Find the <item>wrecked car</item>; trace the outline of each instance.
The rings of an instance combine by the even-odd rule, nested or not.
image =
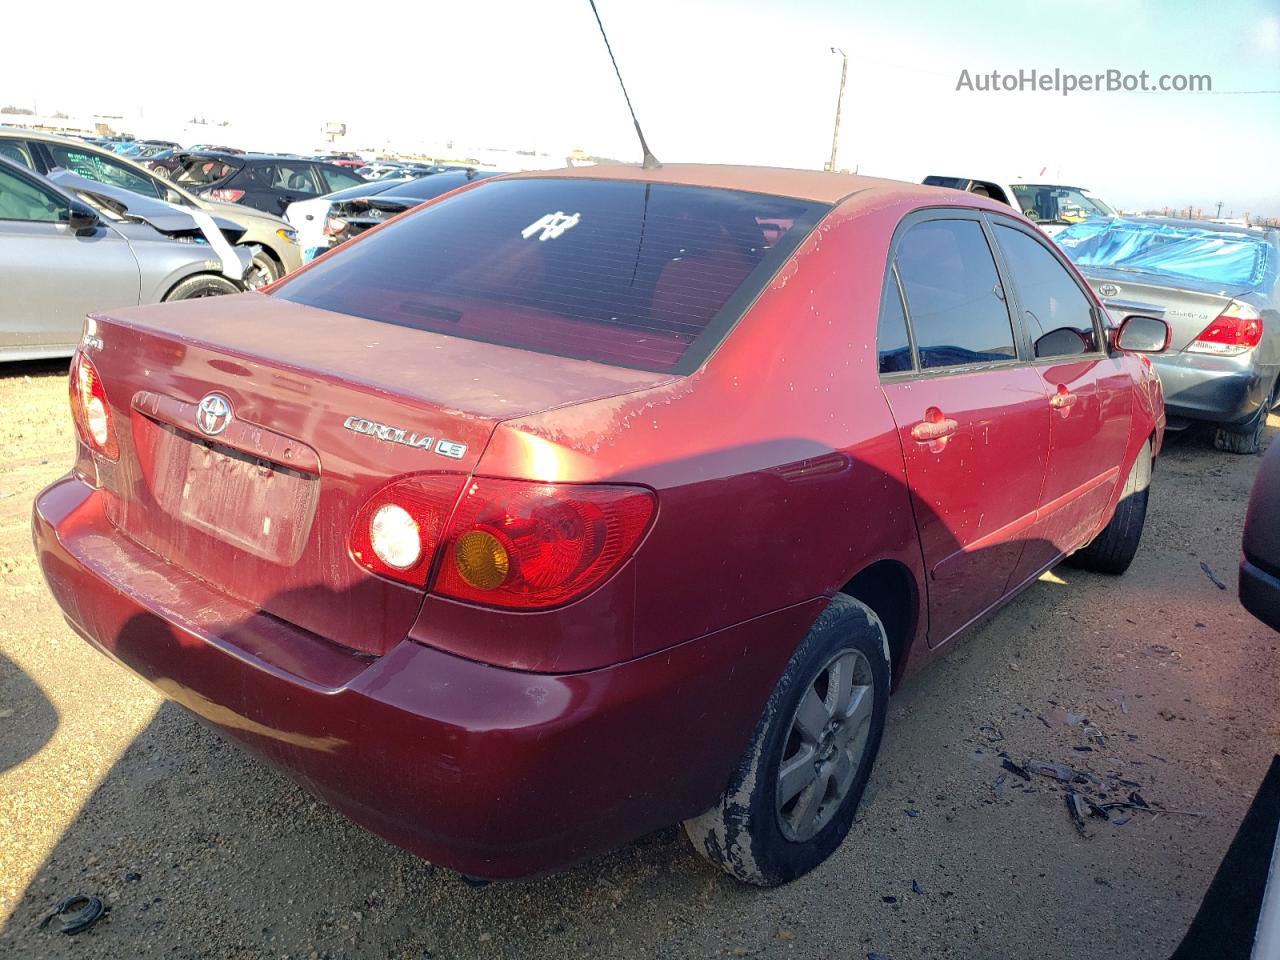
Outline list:
[[[198,212],[193,213],[64,172],[47,179],[0,156],[0,285],[6,294],[0,300],[0,361],[68,356],[77,348],[85,315],[92,310],[241,292],[253,252],[237,244],[243,232],[239,225]]]
[[[961,177],[930,175],[923,180],[923,184],[960,190],[991,198],[1009,205],[1033,222],[1047,235],[1052,237],[1069,225],[1098,216],[1108,217],[1117,216],[1116,211],[1101,199],[1085,188],[1055,184],[1029,183],[1018,180],[1002,181]]]
[[[495,171],[470,170],[441,172],[406,180],[374,181],[323,198],[294,202],[286,212],[286,219],[308,238],[304,243],[304,260],[308,262],[320,253],[357,236],[369,229],[430,199],[477,180],[500,174]]]
[[[1133,315],[1116,329],[1075,268],[1027,220],[990,199],[891,181],[795,170],[702,165],[613,166],[478,179],[336,249],[265,292],[155,309],[101,310],[89,317],[71,372],[76,464],[34,502],[33,533],[44,577],[73,630],[227,736],[258,752],[359,823],[434,862],[480,879],[541,874],[681,820],[699,852],[740,880],[782,884],[821,864],[846,838],[882,739],[891,689],[1062,558],[1101,572],[1124,572],[1137,550],[1164,419],[1159,382],[1140,352],[1161,349],[1168,333],[1162,320]]]
[[[1054,239],[1090,281],[1108,309],[1119,315],[1136,312],[1164,319],[1172,331],[1169,349],[1151,361],[1162,381],[1171,428],[1181,429],[1195,422],[1211,424],[1217,449],[1246,455],[1260,452],[1268,414],[1280,401],[1280,231],[1160,217],[1128,217],[1089,220],[1063,231]]]

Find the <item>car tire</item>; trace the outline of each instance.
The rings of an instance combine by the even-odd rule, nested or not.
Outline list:
[[[1280,382],[1278,382],[1267,401],[1263,403],[1255,415],[1242,426],[1234,426],[1218,425],[1215,431],[1214,440],[1215,448],[1222,451],[1246,455],[1260,453],[1269,415],[1280,396]]]
[[[256,290],[280,278],[282,269],[272,256],[264,250],[259,250],[252,258],[250,266],[245,276],[245,284],[247,289]]]
[[[844,594],[837,594],[792,655],[721,798],[711,809],[683,824],[697,852],[741,881],[767,888],[786,883],[813,869],[830,856],[847,836],[880,746],[886,720],[890,682],[889,648],[885,628],[871,608]],[[803,782],[804,786],[784,803],[785,794]]]
[[[218,274],[200,274],[186,279],[177,284],[164,298],[165,302],[232,294],[242,292],[242,288],[229,279]]]
[[[1147,440],[1132,466],[1113,516],[1105,528],[1086,546],[1068,558],[1068,562],[1077,567],[1095,572],[1118,575],[1127,570],[1137,552],[1145,522],[1152,466],[1151,443]]]

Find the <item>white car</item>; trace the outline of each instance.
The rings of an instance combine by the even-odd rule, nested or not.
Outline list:
[[[1055,184],[1025,182],[1020,180],[1000,181],[949,176],[929,175],[921,182],[927,185],[943,187],[984,195],[1013,207],[1038,225],[1045,234],[1051,237],[1068,226],[1094,216],[1116,217],[1118,213],[1108,204],[1085,188]]]
[[[285,219],[298,234],[298,243],[302,250],[302,263],[308,263],[330,246],[330,239],[326,229],[329,211],[334,202],[380,193],[412,178],[398,178],[372,181],[319,197],[293,202],[286,208]]]

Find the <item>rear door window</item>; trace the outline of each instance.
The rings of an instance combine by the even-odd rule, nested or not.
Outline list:
[[[13,162],[32,170],[36,169],[30,149],[24,141],[9,139],[0,139],[0,156]]]
[[[1023,321],[1037,358],[1048,358],[1096,352],[1099,348],[1091,304],[1069,273],[1039,241],[1018,229],[998,224],[993,229],[1002,252],[1023,313]]]
[[[1009,361],[1017,356],[1013,331],[1000,279],[982,227],[975,219],[941,219],[923,221],[910,227],[898,245],[895,260],[901,281],[921,367],[925,369]]]
[[[895,274],[892,268],[887,274],[882,294],[878,336],[879,372],[885,374],[908,372],[915,368],[908,335],[906,318]]]
[[[701,364],[825,211],[825,205],[781,197],[708,188],[585,178],[523,178],[490,181],[426,208],[356,242],[282,284],[275,295],[315,307],[464,338],[653,371],[688,373]]]
[[[315,168],[311,164],[304,162],[281,161],[271,165],[269,178],[263,175],[267,171],[258,171],[258,181],[266,180],[271,188],[296,194],[319,194],[327,191],[320,186]]]

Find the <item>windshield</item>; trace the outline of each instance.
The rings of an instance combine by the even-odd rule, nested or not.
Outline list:
[[[1212,230],[1182,224],[1114,218],[1105,220],[1097,219],[1069,227],[1053,239],[1080,268],[1097,267],[1165,276],[1175,280],[1204,280],[1225,285],[1253,287],[1260,285],[1268,269],[1275,270],[1273,249],[1261,236],[1225,230]]]
[[[1049,185],[1013,184],[1011,188],[1016,199],[1016,207],[1027,217],[1036,222],[1059,223],[1074,223],[1096,216],[1116,216],[1115,211],[1098,198],[1078,188]]]
[[[362,238],[281,284],[274,295],[318,308],[474,340],[658,372],[690,373],[707,357],[827,208],[816,203],[726,190],[624,181],[558,178],[491,181],[422,210]]]

